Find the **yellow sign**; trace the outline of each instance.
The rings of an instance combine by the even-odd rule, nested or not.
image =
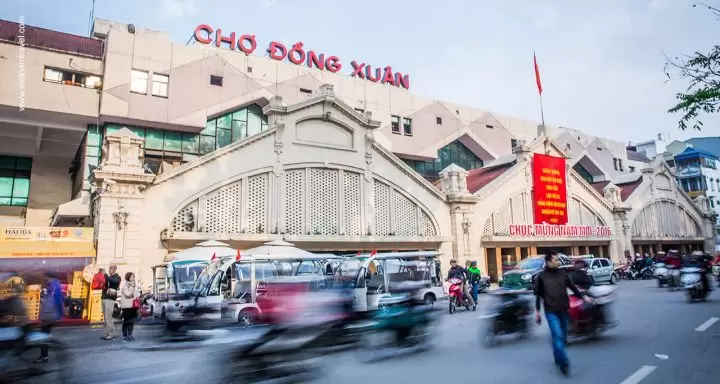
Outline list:
[[[699,197],[697,196],[705,195],[705,191],[699,190],[697,191],[691,191],[687,192],[688,196],[692,198]]]
[[[29,258],[36,257],[40,258],[47,257],[95,257],[95,252],[93,241],[93,228],[53,227],[0,227],[0,257],[19,257]]]

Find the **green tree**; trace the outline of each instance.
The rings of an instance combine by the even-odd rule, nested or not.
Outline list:
[[[674,76],[687,80],[689,84],[685,91],[676,94],[677,104],[668,110],[668,113],[683,113],[678,123],[678,128],[685,131],[690,125],[693,129],[700,130],[703,125],[700,115],[720,112],[720,45],[716,45],[707,53],[695,52],[695,54],[672,58],[666,58],[665,72],[669,79]],[[699,3],[702,7],[706,7],[714,16],[720,17],[720,10],[707,4]],[[692,6],[697,7],[698,3]]]

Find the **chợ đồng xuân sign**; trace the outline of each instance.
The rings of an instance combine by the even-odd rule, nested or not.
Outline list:
[[[266,50],[269,57],[274,60],[281,61],[286,60],[292,64],[338,73],[343,66],[339,57],[328,55],[311,50],[306,50],[302,42],[298,42],[289,47],[277,41],[271,41]],[[255,35],[247,34],[238,34],[234,32],[224,35],[221,28],[215,29],[205,23],[197,26],[194,32],[194,40],[202,44],[213,44],[217,47],[226,46],[233,51],[238,50],[248,55],[256,51],[258,44]],[[385,84],[406,89],[410,88],[410,79],[409,75],[394,71],[390,66],[374,68],[361,61],[354,60],[350,63],[352,68],[351,76],[377,83]]]

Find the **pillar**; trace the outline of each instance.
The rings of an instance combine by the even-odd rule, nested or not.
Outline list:
[[[97,264],[104,268],[113,263],[118,265],[118,272],[122,275],[126,272],[134,272],[138,278],[149,282],[148,271],[142,270],[142,243],[143,235],[141,225],[143,218],[143,206],[144,192],[155,176],[151,174],[146,174],[142,162],[142,144],[145,140],[126,128],[106,135],[103,145],[103,158],[99,168],[94,170],[90,180],[95,189],[92,195],[93,216],[97,254]]]
[[[604,245],[600,245],[602,246],[599,246],[599,256],[600,258],[604,258]]]
[[[519,263],[521,260],[521,247],[515,247],[515,259],[516,263]]]
[[[503,270],[502,265],[503,267],[502,256],[502,248],[497,247],[499,248],[494,249],[496,250],[495,254],[496,262],[496,269],[497,279],[498,281],[502,279]]]
[[[461,265],[466,261],[474,258],[481,254],[481,245],[480,241],[483,229],[482,226],[474,226],[472,220],[477,206],[478,198],[468,192],[466,181],[468,172],[457,165],[453,164],[440,172],[443,191],[444,191],[447,197],[450,216],[450,231],[452,238],[452,258],[456,259]],[[481,266],[484,261],[480,259]]]

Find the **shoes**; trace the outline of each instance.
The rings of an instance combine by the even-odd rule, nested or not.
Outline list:
[[[474,308],[471,310],[476,311],[477,306],[476,305],[472,307]]]
[[[48,357],[40,357],[34,361],[35,364],[46,363],[48,362]]]
[[[104,340],[112,340],[116,337],[111,335],[107,335],[101,338]]]
[[[128,337],[129,341],[135,341],[135,338],[132,336],[130,336]]]
[[[564,365],[559,367],[562,374],[567,377],[569,376],[569,367],[568,365]]]
[[[129,337],[123,337],[122,341],[124,342],[128,342],[130,341]]]

